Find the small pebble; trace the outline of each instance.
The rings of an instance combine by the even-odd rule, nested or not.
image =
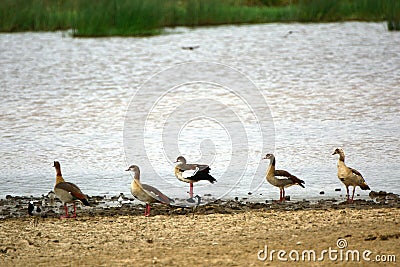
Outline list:
[[[336,188],[335,190],[336,192],[341,191],[341,188]]]
[[[323,191],[322,191],[318,194],[323,195],[326,193]]]
[[[372,241],[376,239],[378,237],[371,235],[370,235],[364,239],[366,240],[364,241]]]
[[[381,235],[380,238],[382,240],[387,240],[390,238],[386,235]],[[375,238],[376,238],[376,237],[375,236]]]

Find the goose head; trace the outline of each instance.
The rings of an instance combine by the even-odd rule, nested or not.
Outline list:
[[[136,165],[132,165],[127,169],[125,170],[127,171],[131,171],[135,173],[139,173],[140,171],[138,166]]]
[[[266,154],[263,159],[270,159],[274,158],[274,155],[272,154]]]
[[[60,163],[58,161],[54,161],[53,166],[54,168],[59,169],[60,169]]]
[[[186,164],[186,160],[183,156],[179,156],[176,160],[175,162],[177,166]]]
[[[332,155],[339,154],[340,155],[344,155],[344,151],[340,148],[336,148]]]

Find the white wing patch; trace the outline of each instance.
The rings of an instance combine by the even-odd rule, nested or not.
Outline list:
[[[186,170],[182,173],[182,177],[184,178],[188,178],[194,176],[199,170],[199,169],[197,166],[196,169],[192,170]]]

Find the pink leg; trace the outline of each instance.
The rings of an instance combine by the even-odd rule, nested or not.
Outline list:
[[[73,205],[74,209],[74,213],[72,217],[72,218],[76,218],[76,205],[74,201]]]
[[[60,217],[61,219],[65,218],[69,218],[68,211],[68,209],[67,204],[64,204],[65,213],[66,214]]]
[[[353,203],[354,199],[354,197],[356,186],[353,186],[353,190],[352,194],[351,203]]]
[[[347,202],[350,203],[350,197],[349,192],[349,188],[350,187],[346,186],[347,198]]]
[[[282,197],[282,201],[283,201],[287,200],[285,198],[285,190],[286,189],[282,188],[282,193],[283,191]]]
[[[143,215],[147,217],[150,216],[150,205],[146,203],[145,214]]]
[[[190,191],[189,192],[190,198],[193,198],[193,183],[190,183]]]
[[[281,187],[280,190],[280,197],[279,201],[281,202],[283,198],[283,192]]]

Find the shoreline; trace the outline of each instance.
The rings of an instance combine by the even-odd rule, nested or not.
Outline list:
[[[58,219],[63,212],[62,204],[57,201],[51,210],[45,205],[45,212],[37,216],[28,216],[27,211],[27,203],[33,199],[29,197],[10,196],[0,200],[0,266],[193,266],[282,266],[296,264],[311,266],[353,266],[360,263],[364,266],[396,266],[396,262],[400,260],[399,240],[400,236],[400,200],[398,195],[380,193],[372,200],[357,199],[351,204],[335,199],[323,199],[316,201],[288,201],[284,203],[269,201],[263,203],[219,200],[205,205],[188,207],[172,207],[164,205],[152,205],[151,217],[143,217],[144,205],[128,199],[120,205],[117,198],[90,197],[91,207],[82,207],[78,204],[77,219]],[[35,197],[34,204],[41,204],[43,199]],[[302,253],[312,253],[303,260]],[[322,251],[335,251],[331,256]],[[278,250],[285,255],[278,257]],[[345,259],[350,253],[353,258]],[[386,261],[377,263],[378,258]],[[368,258],[363,256],[366,250]],[[339,257],[339,252],[346,256]]]
[[[400,208],[400,196],[392,193],[370,191],[370,199],[355,199],[353,203],[348,203],[342,199],[332,198],[313,200],[292,201],[280,202],[271,200],[259,201],[244,201],[237,198],[230,200],[217,200],[210,198],[202,198],[200,205],[188,201],[183,199],[176,199],[174,205],[151,204],[151,215],[184,215],[195,214],[199,215],[216,214],[228,214],[245,213],[251,211],[270,211],[325,210],[332,209],[336,210],[351,209],[357,210],[370,209],[395,208]],[[47,196],[38,197],[26,196],[15,196],[7,195],[5,199],[0,199],[0,221],[5,219],[29,217],[27,210],[29,202],[32,201],[35,206],[39,206],[41,211],[35,216],[43,218],[57,218],[64,213],[62,203],[58,199]],[[92,196],[88,198],[92,206],[86,207],[77,202],[77,216],[105,217],[110,216],[142,216],[144,211],[145,204],[131,197],[124,197],[118,201],[119,196],[113,196],[109,197],[101,196]],[[72,204],[68,204],[70,212],[72,208]]]

